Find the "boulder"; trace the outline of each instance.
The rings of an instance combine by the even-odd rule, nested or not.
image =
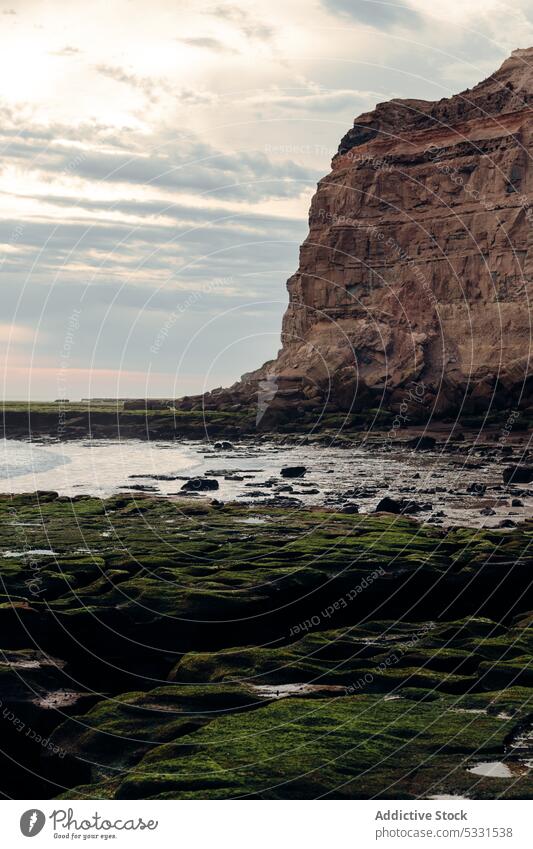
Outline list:
[[[483,496],[486,491],[486,485],[482,483],[478,482],[474,482],[467,487],[467,493],[472,495]]]
[[[407,447],[411,447],[417,450],[429,450],[434,449],[437,443],[435,438],[430,436],[424,435],[425,436],[416,437],[410,440],[406,443]]]
[[[189,480],[184,483],[181,488],[182,491],[193,492],[214,491],[219,489],[219,485],[218,481],[214,479],[197,477]]]
[[[504,469],[503,474],[503,480],[505,484],[511,483],[516,484],[526,484],[533,481],[533,467],[529,466],[520,466],[511,466]]]
[[[433,509],[432,508],[432,504],[428,502],[423,504],[410,500],[396,499],[386,496],[379,502],[375,509],[375,512],[386,512],[396,514],[413,514]]]
[[[306,473],[308,469],[304,466],[286,466],[281,469],[281,476],[287,478],[298,478],[303,477]]]

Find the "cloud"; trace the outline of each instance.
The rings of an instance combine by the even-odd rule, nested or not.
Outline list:
[[[117,82],[130,86],[139,91],[152,100],[157,99],[158,95],[163,92],[169,90],[168,82],[160,78],[141,76],[130,72],[119,66],[104,64],[99,64],[93,67],[97,73],[105,77],[112,79]]]
[[[275,30],[271,27],[258,20],[248,12],[237,6],[229,4],[220,4],[206,12],[212,16],[226,21],[234,25],[246,38],[267,41],[272,39],[275,34]]]
[[[68,57],[79,54],[81,53],[80,49],[69,45],[66,46],[59,50],[54,51],[50,51],[50,55],[61,57]]]
[[[232,53],[237,53],[237,50],[212,37],[187,37],[185,38],[177,38],[176,40],[189,46],[202,49],[212,50],[217,52]]]
[[[144,274],[155,272],[182,276],[186,279],[200,278],[206,274],[229,275],[242,268],[256,271],[267,270],[273,259],[273,245],[277,256],[281,257],[287,248],[291,254],[304,234],[304,223],[288,219],[250,221],[248,216],[227,216],[222,220],[201,220],[183,223],[127,222],[107,220],[102,216],[89,221],[74,216],[61,220],[44,218],[27,222],[17,243],[17,251],[11,251],[3,258],[2,269],[4,276],[15,274],[26,277],[28,267],[32,267],[31,280],[48,282],[57,272],[64,281],[75,281],[83,266],[86,279],[98,274],[102,267],[107,275],[123,275],[141,267]],[[17,222],[13,219],[0,221],[0,244],[9,245]],[[35,258],[37,265],[30,265]]]
[[[315,115],[344,110],[348,108],[353,112],[362,106],[372,106],[378,101],[384,99],[385,95],[379,92],[353,89],[344,89],[322,90],[310,84],[308,88],[296,92],[273,88],[256,97],[247,98],[247,105],[267,106],[289,111],[308,112]]]
[[[274,161],[261,151],[223,152],[195,138],[182,140],[161,136],[155,152],[142,153],[133,146],[129,149],[85,145],[83,149],[76,145],[61,144],[28,134],[23,138],[6,136],[7,143],[3,151],[3,163],[25,161],[42,174],[70,176],[114,184],[125,184],[157,188],[170,192],[184,191],[202,195],[209,194],[225,200],[256,201],[272,198],[298,197],[321,176],[315,169],[302,166],[291,160]],[[81,128],[78,132],[78,141],[84,140]],[[0,144],[4,141],[0,130]]]
[[[422,20],[420,15],[408,5],[382,0],[322,0],[324,7],[329,11],[333,13],[373,27],[377,29],[386,30],[399,26],[401,27],[416,28],[420,27]]]
[[[213,92],[205,90],[191,89],[182,89],[175,94],[175,96],[181,103],[193,106],[203,106],[213,104],[218,100],[218,96]]]
[[[35,339],[35,329],[30,327],[16,324],[0,323],[0,345],[12,344],[17,345],[27,343],[32,343]]]
[[[217,206],[195,206],[171,199],[138,200],[118,197],[111,200],[99,200],[55,194],[35,196],[31,195],[3,193],[11,198],[35,200],[41,204],[69,210],[69,220],[73,220],[70,211],[97,213],[96,223],[102,223],[103,219],[102,214],[107,214],[110,221],[113,214],[131,218],[142,219],[145,224],[147,219],[158,219],[162,227],[177,223],[184,228],[203,226],[234,227],[236,221],[249,233],[261,236],[274,234],[277,238],[290,231],[292,226],[303,227],[301,220],[278,215],[269,215],[247,209],[238,210]]]

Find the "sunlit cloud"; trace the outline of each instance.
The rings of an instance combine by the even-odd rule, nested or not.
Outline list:
[[[82,307],[83,316],[72,357],[72,394],[112,394],[120,368],[128,372],[123,394],[144,394],[150,342],[177,301],[201,290],[216,277],[227,281],[203,298],[193,298],[185,320],[160,354],[157,366],[162,390],[191,334],[199,332],[203,343],[189,366],[187,392],[202,390],[207,371],[221,348],[242,335],[271,329],[268,341],[258,343],[257,364],[276,353],[280,323],[287,300],[285,282],[297,266],[299,245],[306,235],[308,206],[318,180],[327,172],[339,141],[359,114],[392,97],[440,98],[476,83],[495,68],[512,47],[533,43],[533,16],[528,0],[519,0],[510,8],[498,0],[452,0],[438,8],[429,0],[315,0],[310,4],[289,0],[182,3],[154,0],[147,15],[144,0],[117,0],[88,17],[83,0],[52,3],[19,2],[4,8],[0,36],[0,237],[3,279],[1,344],[11,343],[9,368],[27,369],[38,364],[39,397],[55,395],[54,369],[71,310]],[[217,381],[230,383],[244,371],[237,352]],[[202,329],[214,314],[224,317],[203,336]],[[95,369],[90,387],[86,369],[94,354]],[[12,376],[8,392],[17,392],[17,378]],[[13,361],[34,349],[33,359]],[[270,298],[271,306],[253,306]],[[94,328],[100,328],[96,352]]]
[[[22,345],[33,342],[35,338],[35,329],[15,324],[2,323],[0,326],[0,345],[12,344],[13,345]]]
[[[190,47],[211,50],[218,52],[222,52],[237,53],[238,51],[234,48],[213,37],[197,36],[198,37],[180,38],[176,40]]]

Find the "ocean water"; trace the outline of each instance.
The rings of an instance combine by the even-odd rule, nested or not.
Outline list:
[[[18,493],[45,489],[57,491],[60,495],[95,494],[105,497],[119,491],[122,485],[130,483],[130,475],[141,474],[164,474],[175,475],[189,472],[193,474],[198,461],[194,453],[182,447],[175,449],[164,443],[158,444],[134,440],[118,441],[98,440],[85,442],[40,443],[15,440],[3,440],[0,447],[0,491]]]

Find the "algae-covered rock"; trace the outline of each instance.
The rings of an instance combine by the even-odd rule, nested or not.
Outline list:
[[[174,798],[178,799],[257,798],[269,799],[336,798],[419,798],[437,792],[444,786],[458,793],[482,798],[496,792],[513,797],[533,792],[533,782],[526,771],[513,782],[482,780],[467,771],[468,765],[480,759],[504,757],[505,739],[511,728],[511,721],[484,714],[466,714],[452,699],[420,702],[401,699],[388,701],[375,696],[364,695],[327,700],[286,699],[276,702],[252,712],[220,718],[191,735],[153,749],[114,786],[113,795],[117,798]]]
[[[402,515],[345,514],[325,509],[284,509],[274,505],[252,508],[260,522],[249,525],[250,509],[238,503],[216,507],[192,498],[177,500],[119,495],[106,500],[19,496],[0,499],[0,651],[0,699],[35,731],[35,740],[12,734],[9,722],[3,724],[8,752],[20,765],[15,793],[36,796],[223,798],[306,798],[315,796],[412,798],[441,791],[489,798],[494,789],[520,797],[531,793],[524,768],[524,727],[533,684],[527,668],[532,649],[531,522],[510,530],[435,529]],[[466,769],[479,756],[512,759],[517,776],[512,791]],[[50,740],[62,759],[35,743],[36,738]],[[17,526],[24,527],[24,544],[13,544]]]
[[[160,687],[144,692],[125,693],[99,702],[87,713],[73,716],[57,728],[52,737],[53,743],[87,767],[88,776],[97,781],[103,777],[115,777],[127,767],[136,762],[147,751],[168,741],[172,741],[189,734],[219,717],[253,709],[265,702],[265,698],[245,687],[212,684],[190,687],[177,685]]]

